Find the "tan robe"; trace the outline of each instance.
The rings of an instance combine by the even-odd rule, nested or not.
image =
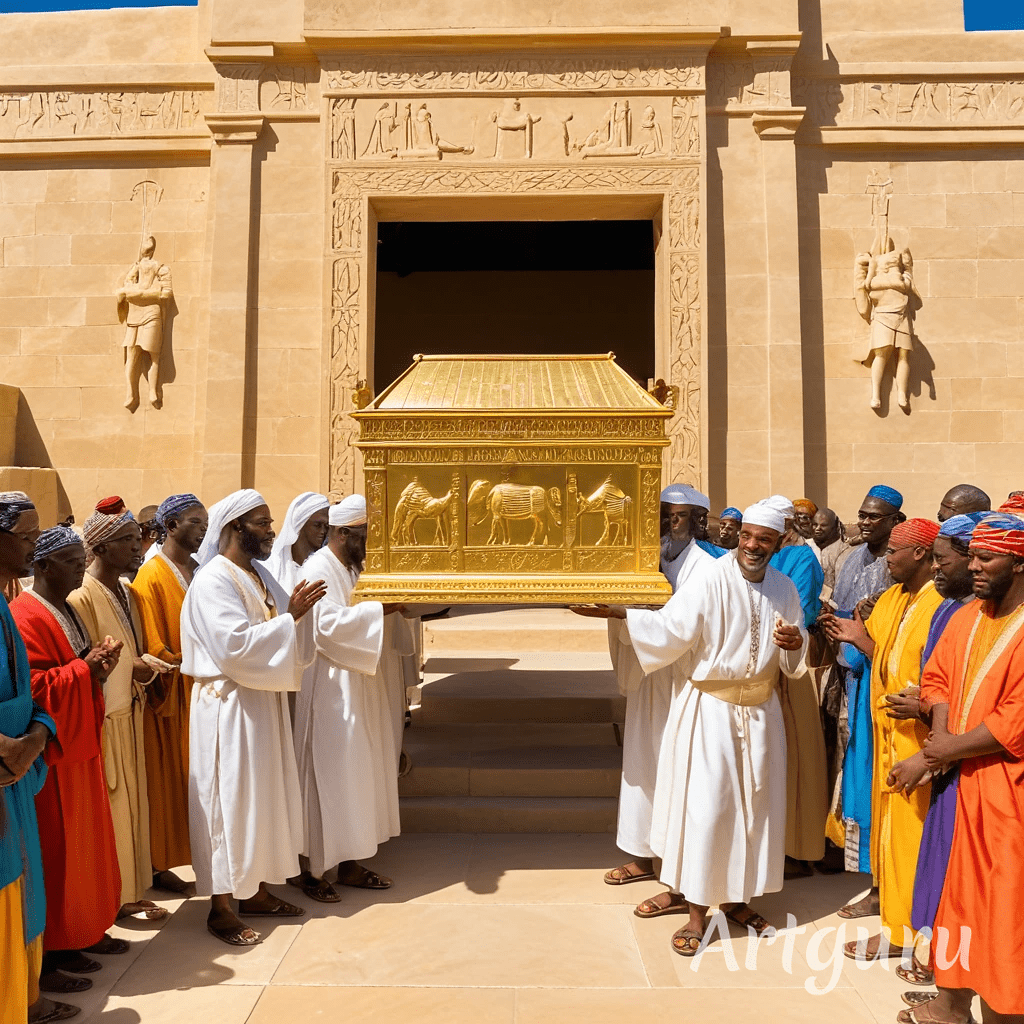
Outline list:
[[[121,904],[138,901],[152,884],[152,872],[144,733],[144,691],[132,678],[134,657],[144,650],[143,632],[135,598],[125,586],[132,617],[129,623],[117,598],[98,580],[86,573],[82,588],[69,595],[68,602],[82,620],[94,644],[101,643],[107,635],[124,644],[120,659],[103,686],[106,709],[102,735],[104,764],[121,878]]]

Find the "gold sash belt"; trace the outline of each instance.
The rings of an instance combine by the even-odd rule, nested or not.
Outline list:
[[[779,670],[777,667],[756,676],[739,680],[707,679],[703,680],[691,679],[691,684],[699,691],[731,704],[743,706],[759,705],[765,703],[773,693],[778,683]]]

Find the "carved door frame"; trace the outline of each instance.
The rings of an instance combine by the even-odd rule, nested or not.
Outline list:
[[[355,54],[338,61],[320,60],[325,69],[322,118],[326,129],[323,408],[327,410],[322,441],[322,472],[330,491],[350,491],[362,485],[361,463],[351,443],[359,431],[350,414],[358,380],[372,380],[378,206],[470,195],[494,200],[570,196],[612,201],[641,198],[656,209],[655,318],[656,374],[680,388],[676,412],[666,429],[671,442],[663,462],[666,477],[699,485],[707,481],[707,411],[700,397],[706,386],[705,121],[706,47],[695,50],[647,53],[643,56],[598,52],[494,58],[468,53],[463,57],[395,56],[391,54]],[[530,94],[603,96],[605,92],[641,103],[647,96],[671,96],[672,126],[663,152],[651,158],[636,155],[544,162],[528,159],[483,162],[473,156],[413,162],[360,158],[356,100],[441,99],[450,96],[522,97],[525,108]]]

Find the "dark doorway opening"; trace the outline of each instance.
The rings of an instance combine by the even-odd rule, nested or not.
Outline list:
[[[655,373],[655,306],[654,235],[651,220],[593,221],[387,222],[378,225],[377,280],[373,387],[378,394],[409,366],[415,354],[534,353],[577,354],[615,351],[619,365],[644,385]]]

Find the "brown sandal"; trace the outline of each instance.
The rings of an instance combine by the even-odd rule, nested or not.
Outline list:
[[[926,987],[934,985],[934,972],[922,966],[914,955],[909,968],[899,964],[895,969],[896,975],[902,980],[910,984]]]
[[[207,928],[210,933],[227,944],[245,947],[254,946],[263,942],[263,936],[254,930],[245,926],[235,926],[227,928],[217,928],[207,922]],[[247,938],[245,933],[250,933],[251,937]]]
[[[380,890],[392,888],[393,881],[366,868],[362,868],[362,875],[356,876],[356,880],[350,881],[344,881],[339,877],[338,884],[353,887],[365,889],[375,889]]]
[[[898,1024],[953,1024],[953,1022],[942,1022],[931,1018],[919,1019],[916,1015],[916,1008],[901,1011],[896,1017]],[[972,1016],[969,1015],[965,1024],[976,1024]]]
[[[92,980],[84,977],[75,978],[63,973],[58,969],[42,973],[39,979],[39,990],[44,993],[55,994],[70,994],[83,992],[92,988],[93,984]]]
[[[762,916],[745,904],[741,904],[725,912],[725,916],[729,920],[755,932],[755,937],[761,937],[772,925]],[[743,909],[747,911],[746,916],[741,918],[739,915]]]
[[[286,902],[268,893],[272,902],[257,909],[245,909],[245,904],[251,901],[239,901],[239,916],[278,917],[297,917],[305,915],[306,911],[299,907]]]
[[[342,897],[326,879],[306,880],[301,877],[288,880],[288,884],[299,889],[308,897],[318,902],[330,904],[340,902]]]
[[[904,1002],[912,1008],[916,1008],[934,1000],[938,997],[938,992],[920,992],[910,991],[902,993],[901,997]]]
[[[656,879],[656,875],[652,872],[648,872],[640,874],[633,874],[628,869],[630,865],[623,865],[612,869],[605,873],[603,877],[604,882],[609,885],[623,885],[638,882]]]
[[[859,948],[863,940],[854,940],[844,944],[843,949],[844,954],[847,958],[864,963],[869,963],[889,959],[903,959],[905,955],[904,947],[889,945],[886,953],[882,952],[882,944],[881,940],[874,954],[867,954],[865,942],[863,956]]]
[[[687,901],[673,902],[667,907],[661,906],[655,901],[665,894],[660,893],[655,896],[644,900],[636,906],[633,912],[635,916],[646,919],[670,914],[689,913],[690,908]]]
[[[704,939],[704,934],[688,926],[677,931],[672,935],[671,942],[673,951],[684,957],[692,957],[696,955]]]

